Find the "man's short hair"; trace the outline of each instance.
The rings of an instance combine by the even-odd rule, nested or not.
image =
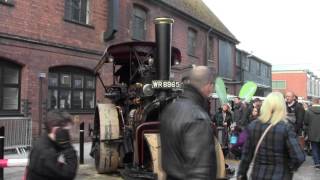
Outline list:
[[[253,103],[258,102],[262,102],[259,98],[255,98],[253,101]]]
[[[189,77],[190,79],[190,83],[199,89],[200,89],[204,86],[212,82],[212,74],[209,68],[205,66],[197,66],[192,69],[192,70]]]
[[[292,91],[288,91],[285,93],[285,97],[287,94],[291,94],[293,97],[296,96],[294,92]]]
[[[319,99],[317,98],[313,98],[312,101],[313,104],[317,104],[318,106],[319,103]]]
[[[182,83],[188,83],[190,79],[189,76],[185,76],[181,79]]]
[[[44,122],[45,128],[46,129],[48,133],[50,133],[53,127],[63,127],[67,125],[69,123],[73,123],[71,115],[68,112],[60,110],[52,110],[47,113],[47,120]]]
[[[242,100],[241,99],[239,96],[235,96],[234,99]]]

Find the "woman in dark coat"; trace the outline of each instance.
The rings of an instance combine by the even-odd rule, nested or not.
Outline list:
[[[217,128],[217,137],[223,149],[225,154],[227,153],[229,137],[229,133],[230,127],[233,121],[231,111],[230,113],[230,108],[228,104],[224,104],[220,109],[218,113],[215,114],[214,119],[214,124]]]
[[[249,117],[249,123],[250,123],[258,118],[260,114],[260,108],[256,107],[255,106],[252,110],[252,111]]]
[[[224,104],[220,110],[220,107],[218,113],[215,114],[214,118],[214,122],[217,127],[222,127],[227,126],[229,128],[233,121],[232,114],[230,108],[228,104]]]
[[[255,180],[290,180],[293,176],[293,172],[297,170],[305,160],[305,155],[299,144],[297,136],[292,127],[285,121],[286,113],[286,105],[282,94],[278,92],[273,92],[267,96],[261,108],[261,114],[258,119],[253,121],[248,127],[248,138],[244,145],[240,164],[238,174],[238,179],[246,179],[249,166],[254,155],[255,149],[260,138],[267,127],[271,124],[273,125],[264,138],[258,150],[252,171],[250,177]]]

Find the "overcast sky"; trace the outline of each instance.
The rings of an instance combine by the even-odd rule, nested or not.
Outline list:
[[[320,0],[203,0],[214,13],[235,36],[241,42],[237,47],[248,52],[252,51],[254,55],[274,65],[285,65],[290,64],[296,67],[308,68],[313,71],[320,70]]]

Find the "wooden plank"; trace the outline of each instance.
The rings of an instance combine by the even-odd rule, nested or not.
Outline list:
[[[149,134],[144,134],[144,136],[146,139],[148,143],[151,154],[152,161],[153,165],[153,170],[158,176],[158,180],[165,180],[166,175],[161,166],[161,152],[160,139],[160,135],[155,133],[147,133]]]
[[[100,121],[100,140],[106,140],[119,139],[120,135],[120,126],[118,116],[118,112],[115,105],[113,104],[98,104],[99,115]]]
[[[161,150],[160,139],[160,135],[155,133],[152,133],[148,134],[143,134],[146,139],[148,143],[151,154],[153,166],[154,173],[158,173],[158,180],[165,180],[166,176],[166,175],[161,166]],[[226,178],[225,161],[222,149],[217,139],[215,139],[215,149],[217,164],[217,179],[221,178],[222,179]]]
[[[215,143],[215,149],[217,164],[217,176],[218,180],[220,178],[224,178],[226,177],[225,162],[225,161],[222,149],[220,144],[218,140],[216,138],[214,139]]]

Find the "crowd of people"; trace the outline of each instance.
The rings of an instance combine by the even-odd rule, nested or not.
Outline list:
[[[213,115],[211,119],[215,134],[218,138],[218,139],[224,150],[224,154],[225,156],[229,154],[234,155],[236,159],[240,159],[241,155],[242,147],[247,137],[247,133],[246,128],[251,122],[257,119],[260,115],[260,110],[262,102],[259,98],[255,98],[252,102],[246,102],[242,101],[239,97],[235,97],[232,103],[223,104],[221,108],[218,108],[218,111]],[[235,136],[237,140],[231,143],[231,136]],[[229,105],[233,103],[233,106]]]
[[[160,118],[161,157],[162,167],[166,174],[167,180],[201,179],[209,180],[217,179],[218,160],[216,146],[218,142],[223,149],[224,155],[231,154],[237,159],[241,160],[237,173],[237,179],[247,179],[249,175],[253,179],[283,180],[292,179],[294,174],[305,160],[305,154],[302,147],[306,136],[311,143],[315,168],[320,169],[320,106],[318,101],[314,101],[313,106],[304,106],[298,102],[294,92],[287,92],[285,96],[278,92],[272,92],[265,98],[263,102],[259,99],[254,99],[251,103],[243,102],[239,97],[235,97],[231,106],[227,103],[223,104],[213,116],[209,112],[208,96],[212,93],[213,87],[210,70],[204,66],[196,66],[191,72],[188,83],[184,84],[184,90],[181,96],[167,105],[161,113]],[[60,111],[50,111],[48,115],[48,119],[45,123],[47,133],[42,136],[33,147],[30,153],[26,176],[28,180],[45,179],[74,179],[77,171],[77,155],[71,144],[70,130],[72,123],[70,115]]]
[[[236,158],[241,160],[237,174],[237,179],[268,179],[276,180],[288,179],[292,179],[295,171],[300,167],[305,160],[305,154],[303,149],[304,139],[303,135],[306,134],[311,142],[315,168],[319,168],[320,158],[319,150],[320,134],[315,132],[320,131],[320,107],[317,102],[311,107],[307,107],[300,103],[293,92],[288,92],[284,95],[278,92],[272,92],[263,100],[255,99],[251,102],[244,102],[239,97],[235,97],[232,103],[223,103],[215,114],[210,114],[208,104],[207,98],[210,93],[212,84],[209,77],[211,76],[208,69],[202,66],[196,66],[191,72],[188,83],[185,87],[184,94],[177,100],[168,105],[162,113],[161,124],[162,166],[167,175],[167,179],[216,179],[216,173],[217,159],[213,147],[217,142],[213,141],[218,138],[218,142],[224,150],[224,155],[231,154]],[[248,169],[252,163],[252,170]]]

